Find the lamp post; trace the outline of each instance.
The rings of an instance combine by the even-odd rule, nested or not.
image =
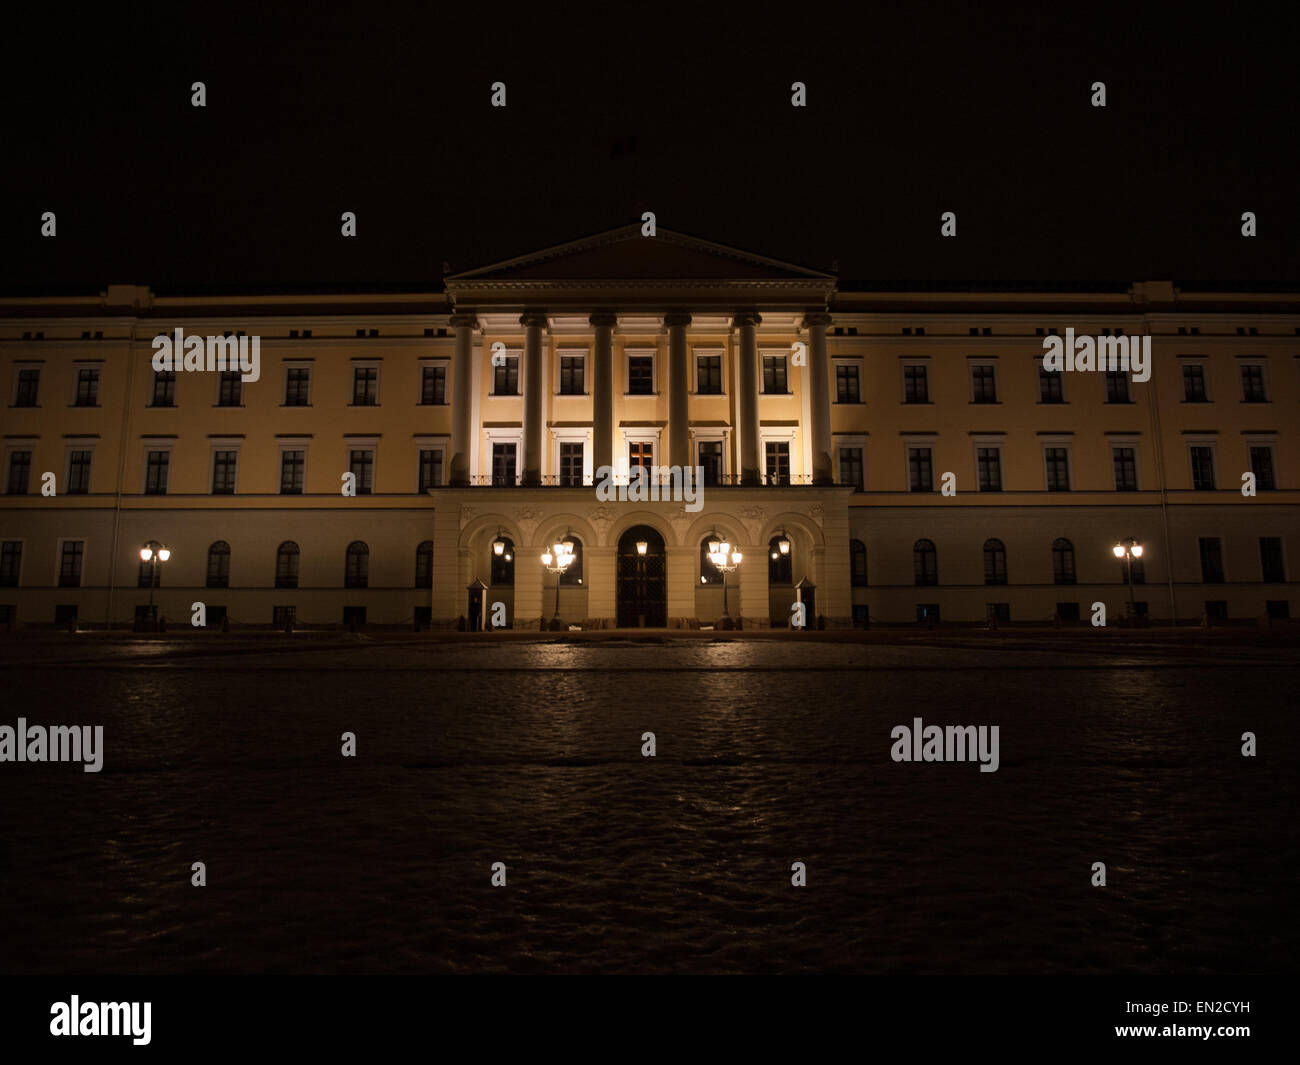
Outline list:
[[[148,606],[151,623],[154,619],[153,594],[157,579],[158,564],[168,561],[171,554],[170,550],[155,540],[150,540],[141,548],[139,553],[142,561],[150,563],[151,567],[149,586],[149,602]]]
[[[1143,546],[1134,538],[1130,537],[1117,542],[1112,549],[1116,558],[1125,560],[1127,580],[1130,593],[1130,616],[1136,616],[1136,609],[1133,582],[1132,565],[1133,559],[1143,557]]]
[[[716,533],[709,541],[707,554],[710,562],[722,573],[724,617],[730,618],[727,606],[727,591],[726,574],[735,570],[743,560],[743,556],[740,551],[732,549],[732,545],[727,541],[718,539]]]
[[[565,537],[561,540],[557,540],[548,551],[544,552],[541,556],[541,561],[546,570],[556,575],[556,593],[554,619],[558,619],[558,613],[561,577],[574,560],[574,544],[570,534],[566,532]]]

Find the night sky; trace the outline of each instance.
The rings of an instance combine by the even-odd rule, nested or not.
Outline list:
[[[651,209],[661,227],[757,251],[861,281],[1297,280],[1299,79],[1295,12],[1224,6],[1215,20],[1191,6],[1107,15],[1099,5],[1013,15],[982,5],[785,5],[781,17],[754,18],[753,7],[534,4],[529,13],[484,2],[465,10],[366,6],[350,13],[143,5],[93,19],[57,4],[7,25],[1,285],[8,294],[100,289],[109,282],[152,284],[157,289],[413,285],[440,288],[444,260],[459,271],[632,222]],[[958,238],[939,237],[942,211],[958,212]],[[40,213],[57,212],[58,237],[40,237]],[[790,106],[792,81],[808,83],[808,108]],[[358,237],[342,238],[339,215],[357,212]],[[509,106],[492,109],[489,86],[505,81]],[[1257,213],[1259,236],[1239,235],[1243,210]],[[1091,82],[1106,82],[1107,108],[1090,106]],[[206,82],[207,108],[190,106],[190,84]]]

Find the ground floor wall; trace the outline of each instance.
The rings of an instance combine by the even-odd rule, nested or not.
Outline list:
[[[0,541],[19,545],[16,569],[0,581],[0,623],[48,625],[75,617],[83,624],[127,626],[150,598],[139,582],[141,544],[151,540],[168,545],[173,557],[160,567],[153,600],[170,623],[188,625],[199,602],[211,619],[238,625],[281,625],[290,612],[299,625],[424,625],[451,627],[470,623],[470,586],[482,582],[482,627],[539,628],[550,624],[613,628],[620,616],[620,599],[641,577],[628,538],[651,540],[652,582],[662,579],[663,623],[670,627],[720,624],[725,616],[744,629],[788,625],[802,598],[826,627],[983,621],[992,613],[1012,623],[1049,623],[1061,615],[1087,623],[1100,601],[1111,619],[1126,615],[1130,595],[1124,566],[1111,552],[1116,541],[1132,536],[1146,548],[1132,598],[1150,618],[1184,620],[1300,616],[1300,585],[1291,577],[1300,542],[1297,508],[1255,501],[1246,505],[987,505],[978,500],[949,506],[891,506],[849,489],[801,487],[710,489],[700,511],[688,511],[681,502],[601,502],[590,489],[436,489],[429,497],[347,500],[347,504],[235,507],[215,503],[126,507],[37,504],[0,510]],[[714,535],[732,542],[745,556],[723,585],[701,582],[700,542]],[[539,560],[547,546],[567,534],[581,544],[581,580],[559,584]],[[789,571],[773,581],[769,545],[778,536],[791,541]],[[210,553],[216,543],[229,547],[224,587],[209,587]],[[281,586],[277,560],[284,544],[297,547],[296,586]],[[60,587],[66,540],[82,543],[77,579]],[[492,543],[508,540],[514,561],[508,584],[494,567]],[[931,544],[934,584],[918,584],[917,544]],[[366,550],[363,582],[348,568],[349,549],[359,543]],[[990,568],[986,547],[1000,544],[1002,569]],[[1069,573],[1061,573],[1060,542],[1070,547]]]

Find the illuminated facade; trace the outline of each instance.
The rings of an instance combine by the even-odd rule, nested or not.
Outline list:
[[[177,625],[202,601],[210,624],[340,624],[511,625],[713,625],[726,612],[746,628],[788,625],[796,599],[830,628],[881,622],[1088,619],[1094,602],[1164,618],[1290,616],[1299,495],[1300,293],[1207,290],[1165,282],[1080,288],[851,286],[823,273],[663,231],[651,239],[633,226],[445,279],[443,292],[193,296],[118,285],[97,296],[0,300],[0,379],[5,385],[0,543],[0,618],[19,625],[128,625],[150,599]],[[1153,371],[1145,384],[1122,372],[1041,373],[1045,335],[1151,336]],[[180,328],[188,335],[260,337],[260,374],[154,371],[153,337]],[[635,465],[703,468],[702,504],[601,500],[595,481],[605,465],[624,483]],[[1131,595],[1113,545],[1129,537],[1145,547]],[[743,558],[724,579],[706,558],[708,540],[727,540]],[[569,538],[574,560],[560,573],[542,565],[548,545]],[[171,549],[166,563],[139,558],[149,540]]]

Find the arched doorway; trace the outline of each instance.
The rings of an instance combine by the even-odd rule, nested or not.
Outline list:
[[[618,627],[667,627],[666,551],[662,536],[650,526],[640,525],[629,529],[618,540],[617,621]]]

